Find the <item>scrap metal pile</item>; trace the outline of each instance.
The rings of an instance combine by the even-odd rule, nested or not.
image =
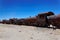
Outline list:
[[[46,13],[42,13],[37,15],[37,16],[29,18],[19,19],[15,18],[7,20],[2,20],[0,23],[6,24],[10,24],[21,25],[27,25],[32,26],[43,27],[47,27],[47,29],[50,24],[54,26],[56,26],[56,28],[60,28],[60,16],[59,15],[55,16],[53,12],[48,12]]]

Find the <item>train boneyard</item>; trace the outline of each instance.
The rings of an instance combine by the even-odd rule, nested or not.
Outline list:
[[[56,27],[56,28],[60,28],[60,16],[55,16],[53,12],[49,12],[45,13],[42,13],[37,15],[37,16],[29,18],[22,19],[12,18],[14,19],[4,20],[1,22],[0,23],[6,24],[10,24],[21,25],[26,25],[39,27],[43,27],[50,28],[47,26],[52,25]]]

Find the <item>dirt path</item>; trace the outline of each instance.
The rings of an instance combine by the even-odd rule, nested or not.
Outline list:
[[[31,26],[26,26],[20,25],[22,26],[14,25],[10,25],[4,24],[0,24],[0,40],[60,40],[60,30],[58,29],[53,31],[53,29],[43,28],[38,28]]]

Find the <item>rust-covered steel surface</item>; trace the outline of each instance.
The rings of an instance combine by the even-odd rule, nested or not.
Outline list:
[[[12,18],[14,19],[4,20],[1,22],[0,23],[6,24],[10,24],[21,25],[27,25],[32,26],[36,26],[39,27],[37,26],[42,27],[47,27],[51,24],[55,26],[57,27],[55,28],[60,28],[60,15],[56,15],[58,16],[54,15],[54,13],[52,12],[48,12],[46,13],[38,14],[37,16],[29,18],[22,19]]]

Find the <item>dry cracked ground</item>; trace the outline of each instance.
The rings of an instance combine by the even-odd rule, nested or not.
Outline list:
[[[16,25],[12,25],[4,24],[0,24],[0,40],[60,40],[60,29],[52,30],[54,29],[42,28],[30,26],[26,26],[20,25],[21,26]]]

